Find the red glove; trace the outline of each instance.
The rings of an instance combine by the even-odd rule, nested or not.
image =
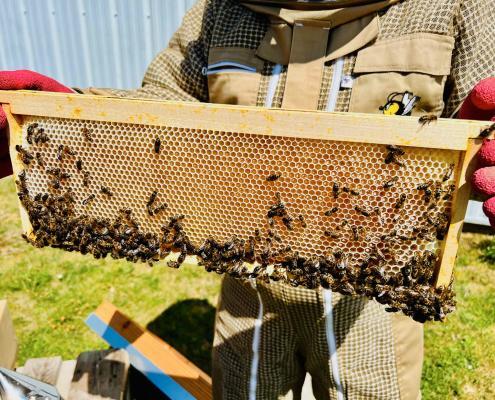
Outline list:
[[[491,225],[495,228],[495,139],[485,139],[485,140],[478,154],[478,161],[479,169],[476,170],[472,177],[473,189],[477,192],[490,198],[483,204],[483,210],[488,217]],[[495,121],[495,77],[483,80],[475,87],[462,106],[459,112],[459,118]]]
[[[54,92],[58,92],[73,93],[71,89],[62,85],[56,81],[50,78],[35,72],[26,70],[18,70],[16,71],[0,71],[0,90],[34,90]],[[0,179],[11,174],[12,170],[8,149],[8,143],[6,135],[7,122],[6,117],[0,106]]]

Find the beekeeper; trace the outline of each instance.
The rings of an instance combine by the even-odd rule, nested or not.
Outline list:
[[[414,115],[429,113],[441,116],[491,120],[495,115],[495,77],[495,59],[495,0],[304,0],[272,1],[200,0],[189,12],[167,48],[156,57],[147,70],[141,88],[130,91],[92,88],[82,91],[87,93],[297,109]],[[423,326],[402,315],[387,313],[382,305],[364,298],[343,296],[327,290],[312,290],[276,284],[251,284],[225,277],[217,312],[213,356],[214,396],[218,399],[298,399],[306,373],[311,374],[314,394],[319,399],[419,399],[423,357]],[[0,72],[0,89],[69,90],[53,80],[29,71]],[[494,175],[495,151],[486,143],[483,160],[487,167],[477,171],[477,181],[486,195],[495,195]],[[495,203],[486,207],[490,217],[495,217]],[[3,174],[8,173],[10,162],[4,157]]]

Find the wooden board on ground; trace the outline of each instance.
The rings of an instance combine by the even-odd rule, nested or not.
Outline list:
[[[62,362],[62,358],[58,356],[57,357],[39,358],[29,359],[26,363],[23,368],[17,371],[28,376],[34,379],[36,379],[48,384],[52,385],[56,384]]]
[[[122,400],[124,396],[127,380],[129,365],[129,358],[126,352],[122,350],[108,350],[104,351],[93,351],[80,354],[77,360],[75,369],[69,393],[68,400],[97,400],[101,399]]]
[[[16,361],[17,351],[17,341],[12,320],[8,309],[6,300],[0,300],[0,367],[12,369]]]
[[[63,361],[61,366],[59,370],[59,374],[55,385],[59,393],[62,398],[67,400],[69,396],[69,393],[76,365],[76,360],[66,360],[68,361]]]
[[[92,314],[88,318],[86,323],[113,347],[126,349],[130,357],[131,364],[139,370],[170,398],[186,400],[192,399],[207,400],[212,399],[211,378],[169,345],[153,334],[140,326],[122,313],[112,304],[105,302]]]

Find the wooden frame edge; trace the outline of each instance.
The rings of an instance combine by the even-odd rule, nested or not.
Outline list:
[[[9,127],[8,133],[9,145],[9,150],[13,171],[14,182],[20,173],[25,169],[18,156],[16,149],[16,145],[22,145],[22,117],[18,115],[14,115],[11,111],[11,106],[8,104],[3,104],[2,107],[7,119]],[[33,230],[28,213],[18,198],[18,200],[22,227],[23,231],[29,238],[34,239]],[[17,193],[17,186],[16,191]]]
[[[332,113],[316,111],[286,110],[204,103],[161,101],[156,100],[73,94],[24,91],[0,91],[0,103],[9,103],[13,114],[89,120],[164,126],[175,126],[184,128],[257,134],[264,135],[367,143],[386,144],[437,149],[466,150],[468,138],[477,137],[482,129],[486,127],[486,122],[443,119],[422,126],[415,117],[395,117],[376,114]]]
[[[482,139],[470,139],[468,145],[467,151],[460,154],[461,159],[458,165],[457,177],[456,182],[457,190],[452,201],[456,206],[452,211],[451,223],[441,253],[442,261],[438,269],[435,287],[448,287],[451,281],[458,250],[459,243],[465,216],[471,192],[471,184],[470,179],[476,167],[476,155],[480,148],[482,143]]]

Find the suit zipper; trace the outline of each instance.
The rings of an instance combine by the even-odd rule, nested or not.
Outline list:
[[[325,327],[327,343],[330,356],[330,363],[333,379],[335,383],[337,394],[337,400],[343,400],[345,399],[342,385],[340,377],[339,365],[336,342],[334,327],[332,297],[333,294],[331,290],[323,290],[323,297],[325,320]],[[334,68],[332,80],[327,102],[326,111],[332,113],[335,109],[343,76],[344,58],[338,58],[334,63]]]

